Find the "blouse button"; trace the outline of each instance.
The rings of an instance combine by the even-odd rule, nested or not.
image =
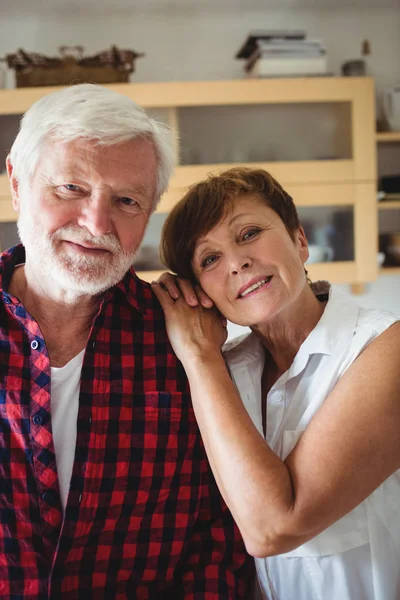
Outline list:
[[[37,340],[33,340],[31,343],[31,347],[34,351],[35,350],[39,347],[39,344]]]

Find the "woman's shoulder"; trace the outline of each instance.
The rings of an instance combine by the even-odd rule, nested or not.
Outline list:
[[[360,307],[359,315],[357,325],[358,328],[369,331],[378,335],[384,331],[389,327],[400,320],[400,316],[388,311],[380,309]]]

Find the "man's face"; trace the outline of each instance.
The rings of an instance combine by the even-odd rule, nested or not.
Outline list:
[[[94,294],[102,292],[121,280],[131,265],[144,235],[155,197],[157,169],[155,150],[151,142],[144,139],[137,139],[124,143],[106,147],[96,146],[92,141],[80,140],[62,142],[55,140],[50,141],[44,146],[34,175],[30,181],[22,181],[13,185],[13,207],[19,212],[18,227],[21,239],[26,249],[27,264],[31,263],[38,275],[44,274],[53,278],[63,289],[75,291],[79,294]]]

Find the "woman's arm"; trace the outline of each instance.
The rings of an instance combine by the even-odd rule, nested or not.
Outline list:
[[[347,371],[326,400],[284,463],[270,449],[253,424],[228,374],[220,349],[220,340],[213,342],[219,324],[208,309],[189,307],[183,298],[174,301],[156,285],[154,289],[164,309],[171,342],[188,375],[194,408],[210,463],[221,492],[239,527],[249,552],[256,556],[266,556],[289,551],[312,538],[355,507],[374,491],[387,477],[400,467],[400,323],[394,325],[372,342]]]

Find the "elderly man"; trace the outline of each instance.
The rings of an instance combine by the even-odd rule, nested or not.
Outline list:
[[[1,354],[0,401],[0,591],[1,599],[90,598],[157,600],[247,598],[249,563],[236,528],[216,489],[197,428],[184,372],[167,339],[162,311],[149,286],[134,275],[131,265],[155,205],[166,188],[173,168],[172,132],[151,119],[131,100],[97,85],[79,85],[50,94],[32,106],[25,116],[6,163],[14,202],[22,244],[2,254],[0,261]]]

